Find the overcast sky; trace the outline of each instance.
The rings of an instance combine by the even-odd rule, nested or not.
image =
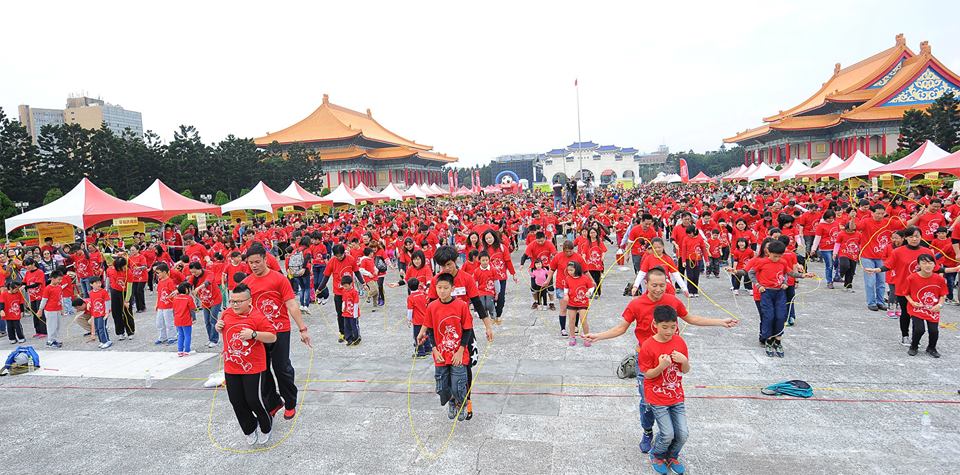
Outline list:
[[[713,150],[724,137],[760,124],[761,118],[792,106],[814,93],[831,74],[836,61],[845,66],[894,45],[895,34],[902,32],[915,53],[921,40],[930,40],[934,54],[952,70],[960,72],[960,39],[955,20],[958,8],[951,0],[929,1],[586,2],[419,2],[229,2],[170,1],[150,2],[3,2],[1,23],[6,45],[0,63],[0,107],[15,118],[17,104],[62,109],[68,94],[83,92],[143,113],[144,126],[169,140],[178,124],[194,124],[207,144],[229,135],[253,137],[288,126],[309,114],[328,92],[332,102],[363,112],[369,106],[377,120],[398,134],[461,158],[461,164],[483,163],[500,154],[540,152],[567,145],[577,139],[577,116],[574,80],[579,77],[582,139],[651,151],[663,142],[673,150]]]

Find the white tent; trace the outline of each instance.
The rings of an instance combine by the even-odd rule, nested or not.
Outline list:
[[[423,190],[418,184],[413,184],[407,189],[407,193],[412,195],[417,198],[427,198],[428,193]]]
[[[741,165],[738,169],[726,175],[721,178],[722,181],[730,181],[734,180],[738,176],[743,173],[747,170],[747,165]]]
[[[306,206],[317,204],[331,204],[331,202],[302,188],[296,181],[292,181],[288,187],[282,192],[280,194],[287,197],[301,201]]]
[[[325,199],[331,201],[335,204],[341,204],[356,205],[358,201],[363,201],[363,197],[357,195],[343,183],[341,182],[332,192],[324,196]]]
[[[432,186],[439,194],[444,195],[449,195],[450,193],[449,189],[444,187],[439,184],[433,184]]]
[[[817,174],[821,171],[832,168],[841,164],[844,161],[835,154],[831,154],[828,158],[810,169],[796,174],[795,178],[809,178],[816,179]]]
[[[361,181],[354,189],[353,191],[355,195],[363,196],[363,201],[377,202],[384,201],[390,199],[389,197],[383,194],[374,191],[368,187]]]
[[[816,175],[816,178],[827,177],[842,180],[857,177],[863,177],[868,175],[871,170],[881,167],[884,165],[871,159],[861,151],[857,151],[854,155],[839,165],[828,169],[824,169]]]
[[[390,198],[388,199],[402,201],[409,198],[413,198],[415,196],[408,192],[403,192],[398,189],[394,183],[389,183],[380,193]]]
[[[878,176],[887,173],[902,176],[905,174],[911,174],[910,170],[914,169],[940,159],[949,155],[949,153],[943,150],[929,140],[928,140],[916,150],[901,159],[874,169],[869,172],[870,177]]]
[[[753,172],[757,170],[759,164],[751,164],[744,170],[728,177],[730,180],[735,181],[746,180]]]
[[[798,159],[794,159],[778,172],[767,176],[766,179],[780,181],[790,180],[796,177],[797,174],[810,169],[808,166]]]
[[[679,174],[670,174],[666,176],[664,181],[667,183],[678,183],[682,182],[682,179]]]
[[[297,199],[284,196],[269,187],[261,181],[246,194],[221,206],[223,215],[235,210],[258,210],[268,212],[274,212],[278,209],[283,207],[292,205],[301,207],[305,206],[303,202]]]
[[[654,179],[653,179],[649,182],[652,184],[665,182],[665,180],[666,174],[663,172],[659,172]]]
[[[764,180],[766,177],[768,175],[776,172],[777,171],[764,162],[757,166],[755,170],[751,173],[745,177],[747,181],[751,181]]]

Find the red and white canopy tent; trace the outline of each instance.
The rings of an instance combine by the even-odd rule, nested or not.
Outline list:
[[[776,170],[768,165],[767,163],[763,162],[758,165],[754,171],[744,177],[749,181],[755,181],[764,180],[768,175],[776,172]]]
[[[428,198],[428,193],[424,190],[416,183],[407,188],[407,192],[417,198]]]
[[[390,198],[386,195],[377,192],[371,189],[361,181],[353,190],[354,194],[359,195],[363,197],[362,201],[367,201],[373,203],[385,201],[388,201]]]
[[[499,194],[503,193],[503,191],[499,186],[493,185],[481,188],[483,192],[487,194]]]
[[[466,196],[470,196],[476,194],[474,191],[463,186],[460,186],[460,188],[456,190],[452,193],[452,196],[457,197]]]
[[[283,196],[300,201],[303,206],[312,206],[316,204],[332,204],[332,201],[311,193],[305,189],[295,181],[292,181],[288,187],[284,191],[280,193]]]
[[[727,175],[721,177],[721,181],[735,181],[736,177],[744,173],[749,168],[745,165],[741,165],[738,169]]]
[[[783,181],[793,179],[799,173],[809,170],[810,168],[798,159],[793,159],[784,167],[781,170],[766,176],[766,180],[771,181]]]
[[[303,208],[307,207],[301,200],[282,195],[269,187],[261,181],[246,194],[236,199],[221,206],[222,213],[226,213],[237,210],[257,210],[271,213],[285,206],[297,206]]]
[[[162,214],[159,220],[166,221],[176,216],[191,213],[207,213],[221,215],[220,206],[201,202],[184,196],[165,185],[160,179],[156,179],[149,187],[140,194],[133,198],[128,202],[160,210]]]
[[[837,166],[843,163],[843,159],[835,154],[831,154],[826,160],[824,160],[819,164],[805,171],[796,174],[796,178],[801,179],[803,178],[816,179],[817,174],[823,171]]]
[[[355,205],[359,202],[364,200],[364,198],[353,191],[342,183],[340,183],[333,191],[324,197],[325,199],[329,200],[334,204],[340,204]]]
[[[157,209],[125,201],[112,196],[101,190],[88,179],[84,177],[74,188],[56,201],[5,220],[5,227],[8,234],[17,228],[38,223],[60,223],[69,224],[82,229],[87,229],[99,223],[116,218],[134,217],[158,220],[162,219],[163,212]]]
[[[941,149],[931,141],[927,140],[917,149],[901,159],[874,169],[869,172],[869,177],[874,177],[889,173],[890,174],[904,176],[908,178],[924,172],[916,172],[916,168],[948,156],[950,153]]]
[[[406,192],[399,190],[394,183],[390,183],[380,192],[389,198],[389,199],[401,201],[411,198],[416,198],[412,193]]]
[[[871,159],[861,151],[857,151],[854,155],[835,167],[824,169],[816,173],[815,179],[826,178],[830,178],[842,180],[859,177],[866,177],[872,169],[879,168],[882,164]]]
[[[714,181],[714,179],[705,174],[702,170],[694,177],[689,180],[689,183],[710,183]]]
[[[434,184],[429,185],[429,188],[435,192],[437,196],[443,196],[448,195],[450,194],[448,190],[443,188],[438,184],[434,183]]]
[[[913,175],[917,175],[932,172],[937,172],[960,176],[960,150],[932,162],[914,168],[911,172],[914,172]]]
[[[741,171],[739,170],[733,174],[726,177],[729,181],[736,181],[747,180],[749,176],[755,172],[759,166],[758,164],[751,164],[745,169]]]

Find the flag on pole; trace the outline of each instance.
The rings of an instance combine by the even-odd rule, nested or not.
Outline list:
[[[686,183],[689,181],[688,165],[685,159],[680,159],[679,164],[680,168],[680,172],[681,182]]]
[[[455,191],[454,184],[454,172],[452,169],[448,170],[448,188],[450,193],[452,193]]]
[[[578,79],[575,79],[575,83],[574,84],[576,88],[578,85]]]

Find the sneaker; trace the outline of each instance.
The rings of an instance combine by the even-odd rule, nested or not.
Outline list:
[[[568,335],[568,333],[566,329],[562,329],[560,333],[562,337],[567,337]]]
[[[156,339],[154,343],[156,345],[160,345],[164,343],[164,340],[160,339]]]
[[[302,313],[310,314],[310,312],[309,307],[305,306],[302,309]]]
[[[465,420],[471,420],[473,416],[472,405],[472,401],[468,400],[466,406],[466,415]]]
[[[267,433],[259,433],[259,434],[256,441],[257,444],[264,445],[269,442],[271,433],[269,432]]]
[[[765,348],[765,352],[767,357],[774,357],[775,355],[774,347],[771,343],[767,342],[764,346]]]
[[[927,354],[934,358],[940,358],[940,355],[938,351],[934,348],[928,348],[926,351]]]
[[[172,345],[177,343],[177,340],[175,339],[168,339],[166,342],[167,345]]]
[[[48,338],[47,337],[48,335],[46,334],[37,334],[37,338],[42,339]]]
[[[531,309],[535,310],[538,309],[539,306],[538,303],[534,302],[531,307]]]
[[[457,411],[458,407],[454,400],[452,398],[448,403],[448,418],[451,420],[457,418]]]
[[[18,340],[14,339],[15,340],[10,340],[10,342],[9,343],[13,345],[13,344],[17,344],[18,342]]]
[[[895,313],[897,317],[900,317],[901,315],[901,310],[899,309],[897,309]]]
[[[548,305],[548,309],[552,311],[555,310],[556,310],[555,305],[556,304],[551,303],[549,304]]]
[[[178,357],[184,357],[186,354],[183,352],[179,352],[177,353]]]
[[[295,417],[297,412],[295,407],[292,409],[288,409],[284,411],[283,418],[286,420],[291,420]]]
[[[886,314],[888,318],[897,318],[895,311],[891,310],[887,310]]]
[[[118,334],[118,339],[122,341],[126,339],[126,335],[122,334],[120,334],[119,336]]]
[[[338,343],[344,343],[345,341],[345,336],[341,333],[340,332],[338,339]]]
[[[51,347],[53,342],[49,341],[46,341],[44,346]]]
[[[913,347],[909,348],[907,354],[910,356],[916,356],[918,353],[918,349],[916,348],[911,348]]]
[[[685,472],[685,467],[679,460],[675,459],[668,459],[667,463],[669,467],[675,474],[679,475],[683,475]]]
[[[56,341],[54,341],[51,346],[55,348],[62,348],[62,342]]]
[[[318,300],[319,305],[321,305],[322,306],[327,304],[327,300],[328,299],[322,298]]]
[[[208,342],[207,347],[209,348],[213,348],[217,346],[218,344],[214,342],[210,341],[212,342]]]
[[[868,308],[871,311],[876,311],[880,310],[878,305],[868,305],[867,309]]]
[[[639,444],[639,447],[642,453],[647,453],[651,450],[652,446],[653,433],[652,431],[648,432],[645,431]]]
[[[127,335],[127,338],[131,340],[135,339],[134,338],[134,334],[132,333],[131,333]]]
[[[275,416],[277,412],[279,412],[283,407],[283,403],[281,399],[281,402],[274,408],[268,411],[269,414],[271,418]]]
[[[826,286],[827,289],[834,289],[834,287],[833,282],[828,282]]]
[[[888,309],[887,305],[886,305],[882,303],[878,303],[877,306],[880,311],[887,311]]]
[[[667,463],[663,459],[657,458],[651,453],[650,458],[651,463],[653,470],[659,474],[665,475],[668,474],[668,470]]]
[[[901,345],[904,346],[910,346],[910,338],[907,336],[902,336],[900,342]]]
[[[583,341],[583,346],[586,347],[591,347],[592,345],[590,341],[585,339]]]
[[[107,349],[113,346],[113,341],[109,341],[103,344],[103,349]]]
[[[18,340],[18,343],[25,343],[25,339],[22,339],[22,338]]]
[[[247,443],[247,444],[251,446],[256,444],[259,436],[259,429],[255,429],[255,430],[252,434],[245,435]]]
[[[576,346],[577,342],[576,338],[575,337],[571,337],[570,339],[569,337],[568,345],[571,346]]]
[[[796,317],[794,316],[788,316],[786,323],[786,325],[791,327],[795,325],[795,321]]]
[[[781,341],[776,341],[773,346],[776,356],[782,358],[784,357],[784,351],[783,346]]]
[[[458,409],[457,420],[461,422],[465,420],[467,415],[466,404],[459,404]]]

